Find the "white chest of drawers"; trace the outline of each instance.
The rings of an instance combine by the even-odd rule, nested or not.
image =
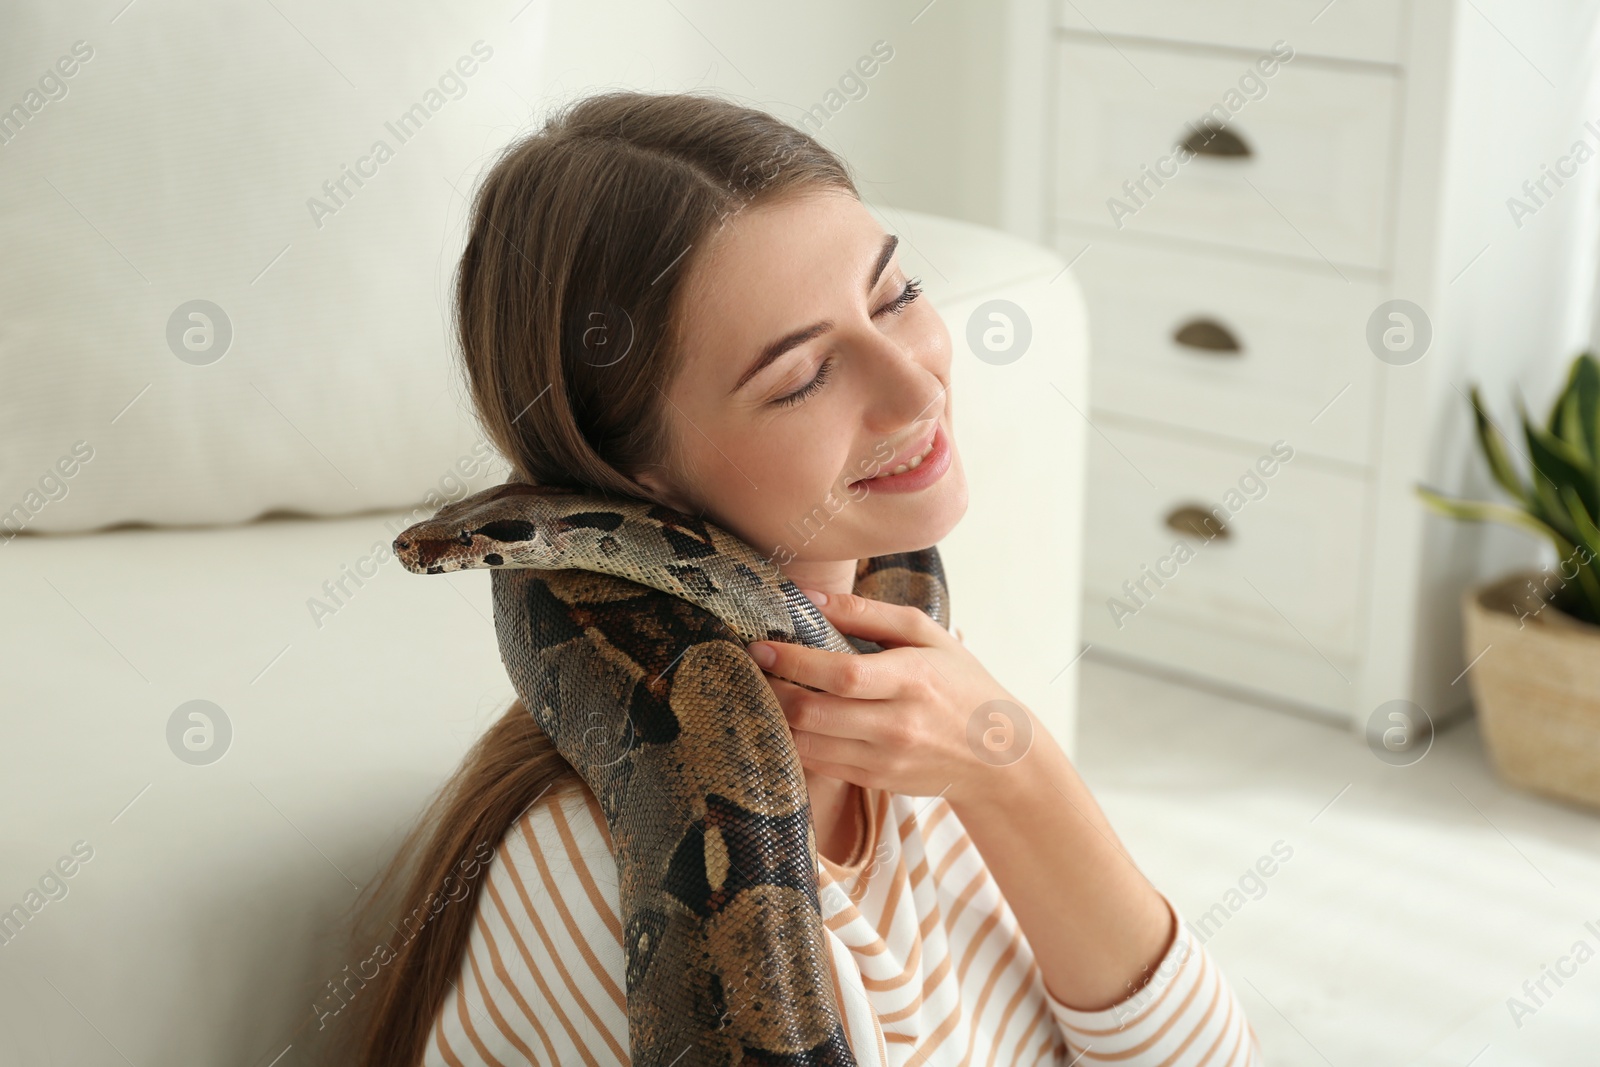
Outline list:
[[[1496,388],[1570,356],[1567,333],[1537,337],[1544,351],[1490,350],[1518,321],[1571,322],[1591,290],[1574,250],[1593,246],[1594,176],[1578,175],[1558,210],[1588,225],[1525,240],[1506,219],[1507,173],[1539,174],[1591,108],[1581,55],[1546,43],[1594,29],[1585,4],[1556,2],[1537,14],[1502,4],[1428,0],[1018,0],[1011,6],[1006,226],[1053,244],[1072,266],[1088,302],[1093,349],[1086,413],[1093,425],[1085,532],[1084,642],[1094,649],[1365,726],[1374,709],[1395,698],[1419,703],[1437,724],[1466,705],[1455,591],[1489,568],[1476,535],[1428,517],[1412,492],[1416,482],[1484,494],[1466,430],[1467,382]],[[1503,87],[1505,107],[1478,107],[1484,78]],[[1378,308],[1400,298],[1424,311],[1398,320]],[[1395,352],[1368,339],[1388,328]],[[1209,513],[1213,538],[1194,524]]]

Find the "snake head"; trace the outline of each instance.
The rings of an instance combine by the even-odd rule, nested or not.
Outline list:
[[[406,569],[414,573],[435,574],[467,569],[507,567],[558,569],[575,532],[615,530],[623,521],[622,514],[598,509],[589,512],[576,506],[581,490],[508,482],[446,505],[430,519],[405,528],[393,543],[395,555]]]

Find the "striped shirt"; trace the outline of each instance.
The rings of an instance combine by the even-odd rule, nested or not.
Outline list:
[[[1177,934],[1147,983],[1111,1009],[1079,1012],[1048,993],[1028,943],[984,863],[948,802],[865,791],[857,846],[848,865],[819,860],[819,888],[837,996],[853,1051],[861,1067],[1102,1063],[1126,1067],[1259,1067],[1260,1048],[1231,987],[1171,904]],[[591,794],[580,787],[539,801],[507,833],[489,866],[460,973],[434,1024],[425,1061],[426,1067],[480,1067],[531,1063],[606,1066],[630,1063],[617,872],[603,818]]]

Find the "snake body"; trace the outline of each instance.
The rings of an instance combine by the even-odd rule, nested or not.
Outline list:
[[[511,682],[541,728],[595,794],[608,825],[619,876],[631,1057],[637,1065],[769,1065],[835,1067],[854,1064],[836,1001],[817,887],[817,857],[806,784],[781,707],[744,645],[760,638],[849,653],[878,651],[877,644],[841,635],[771,561],[716,524],[646,502],[512,482],[466,497],[403,531],[394,543],[397,558],[416,574],[490,567],[496,633]],[[948,596],[937,548],[860,560],[854,592],[874,599],[917,606],[948,628]]]

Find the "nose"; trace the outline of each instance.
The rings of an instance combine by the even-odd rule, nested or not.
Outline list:
[[[861,361],[870,378],[865,385],[870,398],[864,421],[870,431],[890,436],[903,432],[908,426],[937,419],[944,409],[947,386],[947,361],[938,360],[936,352],[924,352],[875,330]]]

